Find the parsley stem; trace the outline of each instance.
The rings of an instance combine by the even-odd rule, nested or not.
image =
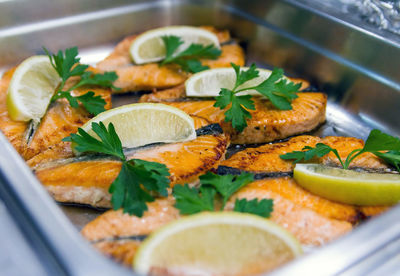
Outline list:
[[[352,151],[347,157],[344,165],[342,165],[344,169],[348,169],[349,166],[352,161],[357,157],[364,152],[362,149],[356,149]]]
[[[342,160],[337,150],[336,149],[332,150],[332,151],[338,159],[344,169],[345,169],[345,165]],[[347,159],[346,160],[347,162]]]

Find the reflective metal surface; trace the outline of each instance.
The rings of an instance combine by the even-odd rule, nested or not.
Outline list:
[[[400,49],[399,44],[356,27],[293,0],[281,1],[133,1],[124,0],[112,1],[55,1],[44,6],[46,1],[0,1],[0,15],[9,14],[0,18],[0,70],[5,70],[31,55],[42,52],[42,46],[54,51],[75,45],[79,47],[83,62],[94,64],[106,56],[117,42],[127,35],[160,26],[177,24],[200,25],[206,24],[229,29],[241,42],[246,49],[249,64],[255,62],[262,67],[282,66],[288,74],[300,76],[311,81],[329,96],[326,124],[314,132],[318,135],[345,135],[366,138],[370,129],[376,127],[396,135],[400,135],[400,73],[398,69]],[[48,269],[54,275],[123,275],[129,272],[96,253],[80,236],[76,230],[98,215],[96,210],[73,207],[62,207],[63,213],[47,194],[9,144],[0,136],[0,195],[24,230],[24,234],[36,241],[39,255],[48,262]],[[380,217],[365,223],[348,236],[310,254],[274,273],[278,275],[306,274],[331,275],[347,273],[351,275],[367,275],[366,272],[393,272],[398,257],[399,223],[400,210],[397,208]],[[114,106],[136,101],[132,94],[113,97]]]

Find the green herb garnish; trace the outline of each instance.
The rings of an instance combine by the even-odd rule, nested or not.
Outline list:
[[[234,209],[234,211],[238,212],[247,213],[258,215],[262,217],[268,218],[273,211],[273,200],[271,199],[263,199],[259,201],[256,199],[251,200],[241,199],[236,199]]]
[[[106,103],[101,96],[95,96],[94,92],[90,91],[81,96],[73,97],[70,92],[79,87],[86,85],[96,85],[104,87],[109,87],[115,89],[119,89],[113,86],[113,83],[118,77],[115,72],[107,72],[103,74],[95,74],[85,70],[90,66],[79,63],[80,59],[78,57],[78,49],[76,47],[66,49],[64,53],[61,50],[55,55],[50,54],[46,48],[43,48],[49,58],[52,65],[59,75],[61,79],[61,83],[51,100],[53,102],[57,100],[57,99],[66,98],[72,107],[77,108],[80,102],[90,114],[96,115],[106,110],[104,107]],[[80,80],[72,87],[64,91],[64,87],[67,81],[70,77],[80,77]]]
[[[215,196],[218,195],[222,200],[220,210],[223,210],[229,198],[238,190],[254,180],[254,175],[249,173],[243,173],[240,175],[219,175],[209,172],[204,175],[200,176],[200,188],[190,188],[187,184],[183,185],[175,185],[172,193],[176,201],[175,207],[180,210],[180,214],[192,214],[204,211],[215,211]],[[272,210],[272,200],[266,199],[258,201],[256,199],[248,201],[247,199],[243,199],[235,201],[234,211],[256,214],[265,217],[269,217]]]
[[[370,133],[362,149],[355,149],[346,158],[345,162],[343,162],[338,153],[338,151],[323,143],[318,143],[315,148],[307,146],[303,148],[303,151],[294,151],[280,156],[281,158],[286,160],[295,159],[293,163],[297,163],[303,160],[307,161],[315,157],[322,157],[332,151],[336,156],[344,169],[348,169],[352,161],[360,155],[367,152],[370,152],[381,158],[386,162],[392,165],[400,172],[400,139],[384,133],[379,130],[375,129],[370,132]],[[382,151],[388,151],[386,152],[380,152]]]
[[[166,49],[166,56],[160,65],[163,65],[173,63],[178,65],[185,71],[193,73],[199,72],[210,68],[207,66],[203,66],[199,60],[203,58],[210,59],[216,59],[221,55],[221,51],[212,44],[205,46],[198,44],[190,44],[188,48],[179,53],[175,53],[179,47],[181,45],[185,42],[179,37],[171,35],[172,36],[163,36],[162,39],[165,45]]]
[[[301,83],[295,84],[284,78],[284,73],[282,69],[274,68],[270,76],[264,81],[256,86],[244,88],[240,88],[240,86],[251,80],[255,79],[259,76],[259,72],[256,68],[256,64],[252,64],[248,70],[240,70],[241,67],[231,62],[231,66],[235,69],[236,79],[233,90],[222,88],[219,94],[216,98],[216,102],[213,106],[224,109],[230,105],[230,108],[225,113],[225,122],[231,122],[233,127],[240,132],[247,126],[246,118],[251,118],[251,113],[247,110],[255,110],[254,102],[251,100],[252,96],[250,95],[244,95],[238,96],[237,93],[249,90],[255,90],[269,99],[274,106],[281,110],[292,110],[291,101],[299,96],[295,93],[299,92],[299,88],[301,87]]]
[[[109,191],[112,195],[111,202],[114,210],[122,208],[124,213],[134,214],[140,218],[147,209],[146,202],[154,202],[154,198],[151,192],[155,193],[161,196],[168,196],[167,188],[169,187],[169,172],[166,166],[163,164],[136,159],[127,160],[124,154],[121,142],[116,132],[112,123],[109,123],[108,130],[102,122],[98,123],[92,122],[92,130],[96,133],[100,140],[90,136],[87,132],[80,128],[78,130],[78,134],[72,134],[68,137],[64,138],[63,141],[72,142],[76,144],[75,149],[80,152],[92,152],[106,154],[118,158],[122,163],[121,171],[118,176],[110,186]]]

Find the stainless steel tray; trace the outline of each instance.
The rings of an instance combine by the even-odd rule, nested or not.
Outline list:
[[[254,62],[265,67],[276,66],[283,67],[287,73],[308,79],[329,95],[326,124],[314,133],[321,135],[345,135],[366,138],[371,128],[378,128],[395,135],[400,135],[400,73],[398,69],[400,45],[346,23],[296,1],[131,1],[125,0],[111,1],[77,0],[48,2],[43,0],[29,1],[0,1],[0,71],[5,70],[31,55],[42,52],[41,47],[45,46],[52,51],[72,46],[79,46],[83,62],[94,63],[104,58],[117,42],[127,35],[160,26],[177,24],[200,25],[213,25],[231,30],[234,36],[240,38],[246,49],[248,63]],[[123,275],[132,273],[108,260],[93,250],[88,243],[81,238],[77,230],[100,213],[91,209],[63,206],[59,208],[47,194],[18,155],[1,134],[0,136],[0,196],[35,250],[49,275],[107,275],[119,273]],[[310,274],[327,275],[347,274],[352,275],[375,275],[390,274],[398,263],[400,248],[400,206],[379,217],[365,223],[344,238],[315,251],[275,272],[276,275]],[[131,95],[113,97],[114,106],[130,102],[134,99]]]

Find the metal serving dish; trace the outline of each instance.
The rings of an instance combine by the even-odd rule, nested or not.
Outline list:
[[[122,0],[110,1],[102,0],[18,1],[0,1],[0,71],[4,71],[29,56],[42,52],[42,45],[53,51],[72,46],[79,46],[83,63],[94,63],[105,57],[117,42],[127,35],[165,25],[210,25],[231,30],[233,36],[239,38],[246,49],[248,63],[254,62],[263,67],[278,66],[284,68],[286,73],[310,80],[317,87],[329,95],[326,124],[314,133],[321,135],[348,135],[365,139],[371,128],[379,128],[394,135],[400,135],[400,74],[399,67],[400,45],[346,23],[294,0],[280,1],[173,1],[136,1]],[[80,235],[78,230],[100,212],[89,209],[63,206],[59,207],[49,196],[10,144],[0,134],[0,197],[27,240],[48,275],[133,275],[130,271],[112,262],[95,251]],[[350,234],[289,264],[273,273],[275,275],[338,275],[390,275],[399,270],[400,246],[400,205],[390,211],[359,226]],[[119,105],[135,100],[133,95],[113,97],[113,105]],[[28,264],[25,271],[33,273]]]

